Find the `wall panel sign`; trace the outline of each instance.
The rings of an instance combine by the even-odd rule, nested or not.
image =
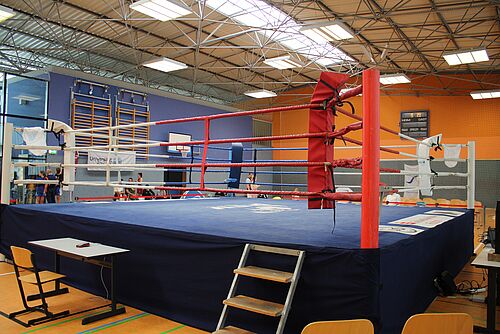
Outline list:
[[[418,110],[416,111],[402,111],[400,115],[400,133],[408,136],[414,138],[427,138],[429,135],[429,110]]]

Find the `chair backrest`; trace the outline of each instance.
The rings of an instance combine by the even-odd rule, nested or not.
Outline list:
[[[417,202],[422,201],[418,198],[401,197],[401,203],[404,203],[399,205],[406,206],[415,206]]]
[[[435,200],[432,198],[427,197],[429,198],[424,198],[423,201],[425,204],[433,205],[436,204],[436,200]]]
[[[445,333],[462,334],[473,334],[473,321],[471,315],[464,313],[426,313],[414,315],[408,319],[403,329],[402,334],[441,334]]]
[[[451,205],[458,205],[462,206],[467,205],[467,202],[463,200],[457,199],[451,199],[450,202]]]
[[[315,322],[307,325],[303,330],[301,334],[333,334],[331,333],[340,334],[374,334],[374,328],[372,324],[369,320],[363,319],[358,319],[356,320],[327,321]]]
[[[20,267],[29,269],[34,267],[32,260],[32,252],[27,249],[15,246],[10,246],[13,257],[14,264]]]
[[[436,202],[441,205],[446,205],[450,204],[450,201],[446,199],[437,199]]]

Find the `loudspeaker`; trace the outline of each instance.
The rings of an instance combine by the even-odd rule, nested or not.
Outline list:
[[[447,271],[443,271],[441,274],[434,279],[434,284],[438,291],[441,296],[449,296],[453,295],[457,292],[457,288],[453,278],[451,274]]]

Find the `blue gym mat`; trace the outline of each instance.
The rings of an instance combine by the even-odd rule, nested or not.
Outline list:
[[[237,266],[245,242],[252,242],[306,250],[306,257],[285,333],[296,334],[308,323],[321,320],[368,318],[374,323],[377,333],[395,334],[400,332],[405,320],[414,313],[423,312],[437,294],[432,279],[446,269],[455,276],[468,261],[473,249],[473,210],[451,210],[449,220],[433,228],[415,227],[422,231],[417,236],[390,232],[379,232],[380,249],[359,249],[360,221],[360,205],[338,203],[336,210],[308,210],[306,201],[235,198],[217,199],[203,199],[35,205],[2,206],[0,220],[0,251],[8,254],[10,245],[27,246],[27,241],[63,237],[71,237],[126,248],[132,251],[119,257],[117,293],[120,302],[208,331],[214,330],[233,277],[232,270]],[[70,260],[62,261],[62,270],[68,277],[67,283],[94,293],[105,295],[98,268]],[[283,303],[287,287],[253,279],[242,279],[239,293]],[[228,323],[262,334],[275,333],[277,322],[273,319],[240,311],[231,311]],[[383,206],[381,210],[381,227],[392,226],[389,222],[435,210],[427,208]],[[257,253],[249,258],[250,264],[291,271],[294,263],[294,258],[279,256],[275,257]],[[54,256],[45,250],[30,247],[39,255],[41,264],[50,268]],[[464,213],[453,218],[453,212]]]
[[[338,203],[336,210],[307,210],[307,201],[238,198],[217,198],[182,200],[139,201],[119,202],[52,204],[35,206],[31,205],[17,205],[14,210],[32,210],[54,214],[75,216],[94,220],[98,220],[192,233],[248,240],[255,242],[289,244],[317,247],[329,247],[359,249],[361,205]],[[389,222],[417,214],[421,214],[435,209],[430,208],[382,206],[380,221],[383,226]],[[379,247],[385,247],[412,236],[390,232],[381,232],[379,238]],[[455,212],[467,211],[463,209],[454,209]]]

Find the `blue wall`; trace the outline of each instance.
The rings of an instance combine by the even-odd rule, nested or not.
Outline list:
[[[224,113],[228,111],[160,96],[148,95],[147,100],[150,106],[150,120],[154,121]],[[48,113],[48,118],[62,121],[70,125],[71,118],[70,103],[71,95],[71,88],[74,87],[75,77],[53,73],[50,74]],[[252,129],[253,123],[251,116],[216,120],[211,123],[211,139],[224,138],[252,137],[253,133]],[[154,126],[150,128],[150,140],[168,141],[169,132],[192,134],[192,140],[201,140],[204,136],[204,122],[190,122],[167,125]],[[75,192],[76,197],[109,196],[113,194],[112,188],[76,187]],[[104,172],[88,171],[83,168],[79,168],[76,175],[76,180],[104,181]],[[229,173],[207,173],[205,182],[222,182],[227,178]],[[163,173],[143,171],[145,183],[156,181],[163,181]],[[214,159],[229,159],[229,151],[209,149],[208,157]],[[189,162],[191,160],[181,160],[178,155],[168,159],[152,158],[144,162],[150,163],[161,162],[166,163]],[[151,154],[172,155],[167,152],[168,147],[157,147],[149,149]],[[119,87],[110,86],[107,92],[112,96],[113,111]],[[136,178],[137,172],[122,172],[121,177],[125,180],[129,177]],[[54,137],[49,134],[48,139],[49,146],[58,144]],[[62,161],[62,155],[48,157],[50,161]],[[244,159],[251,159],[251,152],[245,152]],[[199,174],[194,173],[193,182],[199,181]],[[79,163],[86,163],[85,157],[79,157]],[[118,176],[114,171],[111,180],[116,180]],[[245,147],[251,147],[250,143],[245,143]],[[223,146],[230,147],[230,145],[214,145],[219,147]]]
[[[151,121],[207,115],[226,113],[226,111],[210,107],[169,98],[161,96],[148,95],[148,99],[150,107],[150,117]],[[55,119],[70,124],[70,90],[73,85],[76,78],[69,76],[54,73],[50,73],[49,97],[48,118]],[[223,119],[213,121],[211,125],[211,139],[222,138],[252,137],[252,117],[238,117],[236,118]],[[174,132],[191,134],[193,139],[203,139],[204,133],[204,126],[203,122],[191,122],[168,125],[156,126],[150,127],[150,139],[164,141],[168,141],[168,132]],[[167,146],[150,150],[151,154],[167,154]],[[119,87],[110,86],[108,92],[113,97],[113,107]],[[214,158],[218,155],[217,151],[212,150],[208,153]],[[248,148],[252,145],[246,145]],[[54,143],[53,139],[49,139]],[[223,156],[227,156],[226,152]]]

